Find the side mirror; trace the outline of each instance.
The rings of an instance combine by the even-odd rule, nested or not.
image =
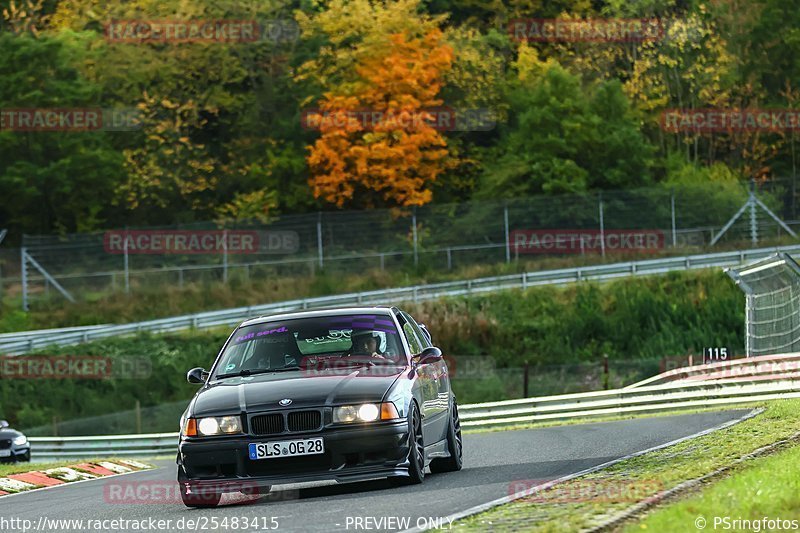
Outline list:
[[[194,384],[204,384],[208,378],[210,374],[201,367],[197,367],[190,370],[187,374],[187,382]]]
[[[422,351],[419,355],[419,364],[431,364],[439,362],[443,360],[442,352],[439,348],[435,347],[429,347]]]
[[[0,420],[0,429],[9,427],[11,425],[5,420]]]
[[[432,337],[430,333],[425,324],[418,324],[424,335],[427,337],[428,341],[432,343]]]

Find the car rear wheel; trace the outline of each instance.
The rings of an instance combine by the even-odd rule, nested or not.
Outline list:
[[[216,507],[219,503],[221,499],[221,494],[215,490],[211,489],[202,489],[190,483],[180,483],[181,498],[183,502],[187,507],[202,508]]]
[[[409,454],[408,458],[409,464],[408,473],[408,477],[405,476],[390,478],[395,484],[405,485],[410,484],[419,484],[424,481],[425,457],[421,418],[418,407],[412,401],[409,417]]]
[[[448,427],[447,444],[450,457],[431,460],[430,468],[432,473],[440,473],[458,471],[462,469],[463,459],[463,443],[460,422],[457,405],[454,398]]]

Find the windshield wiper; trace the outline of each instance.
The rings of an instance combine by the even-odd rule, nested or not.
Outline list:
[[[301,368],[298,366],[290,366],[274,369],[245,369],[235,373],[221,374],[216,376],[216,379],[222,379],[232,377],[245,377],[253,375],[260,374],[278,372],[295,370],[299,370]]]
[[[366,359],[362,360],[346,358],[342,358],[338,361],[344,361],[346,362],[346,366],[350,366],[354,363],[352,366],[357,366],[366,365],[372,367],[376,365],[376,362]],[[341,363],[337,362],[337,365]]]

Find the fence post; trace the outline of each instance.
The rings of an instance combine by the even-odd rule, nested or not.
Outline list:
[[[609,362],[607,354],[603,354],[603,384],[604,390],[609,390]]]
[[[671,193],[671,219],[672,241],[672,245],[674,249],[676,246],[676,219],[675,196],[674,188]]]
[[[2,300],[3,289],[2,272],[2,260],[0,260],[0,303]],[[3,229],[0,233],[0,245],[9,231],[7,229]]]
[[[504,223],[505,235],[506,261],[508,264],[511,260],[510,253],[510,243],[509,220],[508,207],[507,202],[504,206]]]
[[[529,363],[526,361],[524,364],[523,390],[523,397],[528,399],[529,395]]]
[[[128,243],[129,234],[128,235],[127,226],[126,229],[124,239],[124,269],[125,291],[127,295],[130,291],[129,264]]]
[[[318,260],[320,269],[323,268],[324,264],[323,257],[323,252],[322,229],[322,221],[321,212],[318,212],[317,231]]]
[[[606,254],[605,238],[604,217],[604,207],[602,199],[602,193],[598,193],[599,201],[599,221],[600,225],[601,247],[601,254],[604,258]]]
[[[755,197],[755,180],[751,180],[751,187],[749,203],[750,205],[750,222],[751,240],[753,245],[756,246],[758,242],[757,223],[757,217]]]
[[[27,254],[26,247],[22,246],[21,249],[21,272],[22,294],[22,305],[23,311],[27,312],[29,310],[28,295],[27,263]]]
[[[141,407],[140,400],[137,399],[135,403],[135,411],[136,431],[137,435],[142,433],[142,426]]]
[[[227,284],[228,280],[228,243],[227,239],[228,233],[226,228],[223,232],[223,282]]]
[[[417,227],[416,206],[414,206],[412,212],[412,225],[413,245],[414,265],[418,267],[418,240]]]

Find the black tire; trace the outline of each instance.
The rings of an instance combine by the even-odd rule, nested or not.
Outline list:
[[[412,402],[410,412],[408,417],[409,427],[409,461],[408,476],[401,476],[390,478],[393,483],[399,485],[406,485],[419,484],[424,481],[425,473],[424,441],[422,432],[421,417],[416,403]]]
[[[30,451],[27,451],[19,460],[23,462],[30,462],[31,456],[31,455]]]
[[[444,472],[458,472],[463,465],[464,446],[464,442],[461,437],[461,421],[458,417],[458,406],[454,397],[453,400],[453,408],[450,412],[450,419],[447,425],[447,451],[450,452],[450,457],[444,457],[431,461],[431,472],[435,474],[440,474]]]
[[[214,490],[207,490],[201,489],[189,483],[181,482],[180,485],[181,497],[183,502],[187,507],[198,508],[209,508],[216,507],[219,503],[221,499],[221,493]]]

